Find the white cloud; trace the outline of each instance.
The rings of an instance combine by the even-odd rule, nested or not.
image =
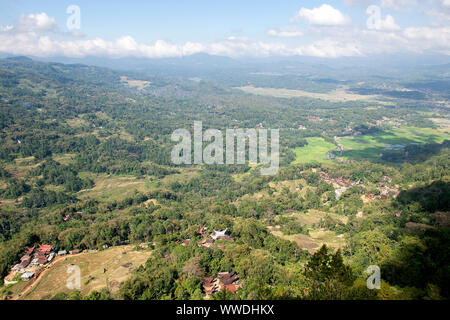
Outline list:
[[[268,30],[268,35],[278,37],[278,41],[257,41],[243,37],[230,37],[223,40],[210,43],[190,42],[179,44],[158,40],[151,44],[140,43],[129,35],[120,37],[114,40],[106,40],[98,37],[91,39],[78,39],[72,38],[61,40],[61,35],[68,35],[58,30],[53,18],[40,14],[22,15],[14,26],[0,26],[0,51],[15,55],[84,57],[88,56],[107,57],[142,57],[147,58],[180,57],[202,52],[217,55],[236,57],[248,56],[253,57],[305,55],[324,57],[356,56],[361,55],[402,52],[436,52],[450,55],[450,28],[448,24],[441,27],[410,27],[402,29],[396,23],[393,17],[389,15],[383,17],[377,29],[361,29],[356,26],[346,26],[344,33],[341,25],[322,25],[313,24],[301,30],[296,26],[292,26]],[[286,38],[300,37],[304,34],[316,41],[300,45],[294,45],[292,40],[286,42]]]
[[[231,37],[225,40],[208,44],[204,44],[196,42],[187,42],[180,45],[172,44],[162,40],[158,40],[152,45],[139,43],[131,36],[120,37],[114,41],[109,41],[99,38],[84,40],[67,40],[65,41],[53,40],[48,36],[44,36],[34,32],[25,32],[21,33],[13,32],[0,32],[0,52],[7,52],[11,54],[38,56],[57,56],[78,57],[93,56],[124,57],[128,56],[152,58],[175,57],[179,57],[202,52],[218,55],[224,55],[234,57],[251,56],[290,55],[294,53],[283,44],[277,43],[256,42],[246,38]]]
[[[271,29],[266,33],[271,36],[285,38],[301,37],[304,33],[301,31],[297,30],[279,29],[281,30],[275,29]]]
[[[363,55],[356,43],[345,43],[329,39],[323,39],[315,42],[307,46],[302,49],[302,53],[306,55],[320,57],[334,58],[338,57],[347,56],[356,56]]]
[[[401,29],[399,25],[395,22],[395,19],[390,15],[388,15],[384,18],[386,19],[381,19],[381,30],[386,30],[390,31],[395,30],[399,30]]]
[[[354,6],[358,5],[361,6],[367,6],[372,4],[375,2],[372,0],[343,0],[343,3],[348,6]]]
[[[9,26],[1,27],[0,26],[0,31],[4,32],[5,31],[9,31],[13,29],[14,27],[11,25],[7,25]]]
[[[395,22],[395,20],[391,15],[387,15],[384,19],[382,17],[378,22],[378,23],[370,27],[369,29],[383,30],[386,31],[394,31],[399,30],[401,29],[399,25]]]
[[[410,9],[416,5],[417,5],[417,0],[382,0],[381,3],[381,7],[383,8],[387,8],[397,10],[401,10]],[[445,0],[443,1],[447,1],[449,0]]]
[[[323,4],[322,6],[313,9],[301,8],[299,12],[295,15],[294,20],[298,20],[301,19],[313,25],[335,26],[342,25],[346,25],[350,24],[350,18],[342,13],[338,10],[327,4]]]
[[[423,27],[410,27],[405,29],[402,34],[404,38],[408,40],[409,50],[419,52],[433,51],[445,54],[450,55],[450,27],[448,26],[446,27],[437,28]]]
[[[44,32],[47,31],[56,31],[58,28],[54,17],[49,17],[46,13],[41,13],[33,14],[23,15],[25,14],[20,15],[14,27],[17,30],[21,32],[34,31]]]

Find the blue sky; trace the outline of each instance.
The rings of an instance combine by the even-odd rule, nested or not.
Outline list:
[[[113,1],[11,0],[0,4],[0,50],[4,52],[29,54],[33,52],[41,56],[61,55],[74,56],[93,55],[124,56],[143,56],[152,57],[185,55],[198,52],[236,56],[306,55],[330,57],[408,51],[450,53],[450,0],[308,0],[304,1],[284,0],[275,1],[263,0],[236,1],[196,0],[141,0]],[[69,16],[66,12],[68,5],[77,5],[81,11],[81,28],[75,32],[67,29],[66,22]],[[369,16],[366,11],[370,5],[376,5],[381,13],[377,27],[368,28],[367,21]]]

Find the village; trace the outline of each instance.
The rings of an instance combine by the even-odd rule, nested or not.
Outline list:
[[[63,250],[57,251],[54,246],[46,244],[39,244],[34,247],[26,247],[23,255],[20,259],[20,262],[13,266],[9,275],[5,279],[5,284],[14,284],[20,274],[20,280],[30,282],[29,285],[32,285],[39,277],[42,272],[50,267],[55,258],[83,253],[83,250],[76,249],[71,251]],[[216,274],[216,276],[205,277],[201,283],[207,299],[213,294],[223,290],[231,292],[235,294],[238,288],[242,286],[239,281],[238,275],[233,271],[229,272],[221,272]],[[227,229],[221,230],[213,230],[209,235],[207,226],[200,226],[199,233],[204,239],[195,243],[200,247],[210,248],[214,245],[217,249],[223,249],[223,244],[215,243],[220,240],[232,242],[234,239],[226,234]],[[191,243],[190,238],[175,243],[185,246]],[[103,249],[108,248],[105,245]]]
[[[212,276],[204,277],[202,286],[206,296],[205,298],[207,299],[213,294],[217,292],[225,290],[235,294],[238,288],[242,287],[242,285],[239,281],[238,275],[233,271],[229,272],[221,272],[216,274],[216,277]],[[213,246],[216,241],[222,240],[232,242],[235,240],[227,234],[226,235],[227,229],[221,230],[213,230],[210,236],[207,232],[208,228],[205,226],[201,226],[199,229],[199,233],[204,239],[196,243],[200,247],[204,247],[209,248]],[[186,239],[178,243],[184,246],[188,245],[192,242],[190,239]],[[216,244],[216,247],[222,250],[224,246]]]
[[[64,256],[69,254],[72,255],[81,253],[83,251],[78,249],[70,251],[63,250],[56,252],[55,248],[51,245],[44,245],[38,244],[38,246],[29,248],[27,247],[24,254],[21,258],[19,263],[15,265],[11,268],[11,272],[9,276],[5,278],[5,283],[11,283],[11,280],[15,278],[17,274],[21,274],[20,279],[26,281],[37,278],[42,271],[49,266],[50,263],[54,260],[56,256]]]
[[[207,232],[208,228],[202,225],[199,229],[199,233],[203,238],[204,239],[196,243],[199,247],[203,246],[208,248],[212,247],[215,243],[216,241],[221,240],[232,242],[235,240],[227,234],[226,235],[227,229],[223,230],[213,230],[213,231],[210,236]],[[175,243],[185,246],[190,244],[191,243],[191,239],[186,239],[182,241],[178,241]],[[218,249],[219,248],[223,247],[221,245],[217,245]]]
[[[217,273],[216,277],[212,276],[203,278],[203,286],[202,284],[203,289],[206,294],[206,299],[208,299],[211,295],[215,293],[224,290],[236,294],[237,289],[241,288],[242,284],[239,281],[239,276],[233,271],[231,272],[223,272]]]
[[[335,189],[336,200],[339,200],[342,194],[350,188],[353,187],[359,187],[365,189],[367,189],[366,185],[363,184],[359,181],[353,182],[349,179],[344,179],[343,176],[331,178],[327,172],[320,171],[320,176],[325,182],[332,185]],[[395,198],[399,195],[399,189],[395,186],[391,186],[392,178],[387,176],[383,176],[377,188],[379,192],[376,194],[363,195],[362,198],[367,201],[374,200],[386,200],[390,197]]]

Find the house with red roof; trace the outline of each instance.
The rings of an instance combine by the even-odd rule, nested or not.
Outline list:
[[[52,252],[54,248],[52,247],[54,246],[48,245],[39,245],[41,244],[38,245],[40,249],[42,252],[42,253],[46,254]]]

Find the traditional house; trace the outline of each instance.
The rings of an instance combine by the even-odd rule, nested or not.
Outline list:
[[[216,239],[219,240],[232,241],[230,242],[234,241],[234,238],[231,237],[227,235],[223,236],[221,236]]]
[[[241,285],[238,281],[239,279],[238,275],[234,272],[222,272],[217,274],[217,279],[212,276],[204,278],[203,283],[203,287],[204,291],[208,296],[218,291],[224,290],[232,292],[234,294],[236,293],[237,289],[241,287]]]
[[[36,258],[35,257],[32,261],[32,264],[37,265],[35,266],[40,266],[46,264],[48,261],[46,257],[44,256],[40,256]]]
[[[207,238],[203,240],[199,242],[198,241],[198,246],[210,247],[214,244],[214,240],[210,239],[211,238]]]
[[[190,239],[186,239],[182,241],[181,245],[184,246],[189,245],[191,240]]]
[[[199,229],[199,232],[204,238],[208,237],[207,231],[207,227],[203,226],[202,225]]]
[[[23,261],[26,260],[30,260],[31,258],[31,256],[26,254],[27,255],[25,255],[19,260]]]
[[[20,265],[22,268],[26,268],[30,263],[31,259],[27,259],[29,260],[25,260],[21,261]]]
[[[243,286],[240,284],[229,284],[231,285],[226,285],[224,286],[224,290],[231,292],[234,294],[236,294],[237,289]]]
[[[204,278],[203,282],[203,286],[204,292],[208,295],[210,295],[217,291],[218,288],[214,278],[215,277],[212,276]]]
[[[10,269],[13,271],[18,272],[24,269],[22,265],[21,264],[17,264],[15,265]]]
[[[211,237],[215,240],[216,240],[221,237],[225,237],[226,235],[226,233],[227,229],[224,230],[220,231],[217,231],[215,229],[211,235]]]
[[[237,274],[234,273],[236,272],[222,272],[217,274],[219,281],[221,289],[224,289],[226,285],[230,285],[236,282],[239,278]]]
[[[39,245],[41,244],[38,245],[40,250],[43,254],[48,254],[54,250],[53,246],[49,245]]]

